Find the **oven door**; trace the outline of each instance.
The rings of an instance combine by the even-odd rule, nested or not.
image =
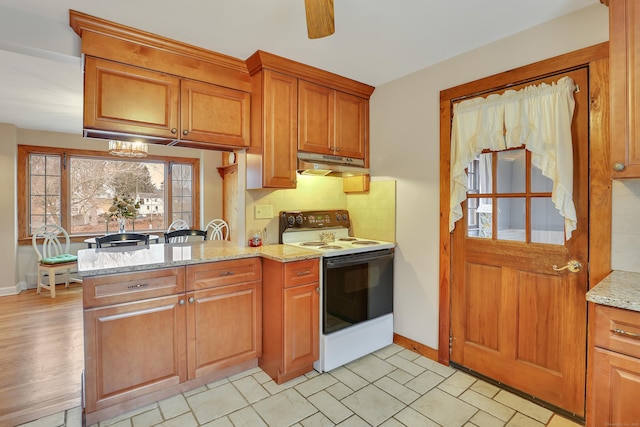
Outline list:
[[[382,250],[341,256],[327,257],[323,258],[323,334],[328,334],[386,314],[393,313],[393,263],[394,253],[393,249]]]

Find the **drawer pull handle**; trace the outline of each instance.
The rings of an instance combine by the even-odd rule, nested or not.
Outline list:
[[[142,284],[138,283],[140,284],[130,285],[129,284],[128,289],[138,289],[147,287],[150,285],[147,283]]]
[[[629,332],[619,329],[613,329],[611,332],[631,338],[640,340],[640,334]]]
[[[305,276],[311,274],[311,272],[307,270],[308,271],[300,271],[296,273],[298,277],[299,276]]]
[[[222,272],[218,275],[223,276],[228,276],[236,274],[232,271],[225,271],[227,272]]]

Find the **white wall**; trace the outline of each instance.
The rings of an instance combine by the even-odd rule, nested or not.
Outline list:
[[[18,275],[17,256],[17,212],[15,208],[17,197],[17,143],[17,130],[14,126],[0,123],[0,181],[3,187],[0,193],[0,235],[4,237],[0,248],[0,270],[5,280],[0,282],[0,296],[17,292]]]
[[[597,4],[448,60],[402,78],[377,87],[371,99],[371,174],[393,177],[397,180],[397,241],[399,246],[395,263],[394,329],[396,333],[436,349],[438,344],[439,228],[439,95],[441,90],[561,54],[603,42],[608,40],[608,7]]]
[[[107,150],[108,144],[107,140],[87,139],[79,135],[20,129],[8,124],[0,124],[0,178],[4,191],[0,191],[0,227],[0,233],[4,238],[0,248],[0,258],[2,262],[3,278],[0,282],[0,295],[15,293],[20,282],[27,282],[25,275],[36,271],[36,257],[31,245],[17,245],[17,190],[16,169],[17,145],[27,145],[61,147],[84,149]],[[168,147],[151,144],[149,150],[150,154],[180,157],[196,157],[200,159],[200,183],[202,208],[200,214],[201,222],[222,216],[222,181],[216,169],[222,162],[220,153],[215,151],[201,150],[177,147]],[[77,250],[86,248],[85,244],[76,243],[72,245],[71,253],[77,253]]]

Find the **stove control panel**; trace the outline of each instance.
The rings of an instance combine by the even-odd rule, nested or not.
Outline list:
[[[290,229],[310,229],[333,228],[340,227],[345,228],[349,228],[350,224],[349,214],[347,210],[324,210],[322,211],[286,211],[280,212],[280,233]]]

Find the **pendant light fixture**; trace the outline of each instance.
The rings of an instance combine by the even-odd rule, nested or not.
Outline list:
[[[144,142],[121,141],[117,140],[109,140],[109,153],[114,156],[134,158],[142,158],[148,156],[148,144]]]

